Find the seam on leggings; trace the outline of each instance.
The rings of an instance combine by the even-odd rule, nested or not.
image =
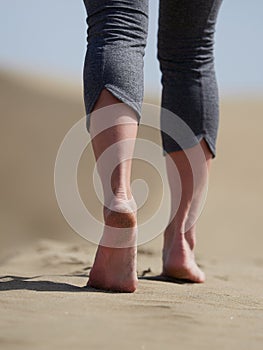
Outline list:
[[[99,88],[95,90],[95,92],[92,96],[89,110],[89,114],[91,113],[94,106],[96,102],[99,97],[101,91],[102,91],[104,84],[104,80],[105,62],[105,52],[104,54],[105,48],[103,47],[101,55],[102,59],[101,72],[100,77],[101,83],[99,84]],[[95,101],[94,99],[95,96]]]
[[[207,142],[211,151],[212,151],[213,157],[214,159],[215,155],[215,145],[210,138],[206,131],[204,126],[205,116],[207,115],[207,111],[204,111],[204,101],[203,82],[203,73],[200,72],[200,84],[201,86],[200,93],[202,101],[202,105],[201,103],[202,109],[202,119],[201,124],[202,132],[204,136],[205,140],[209,140]],[[215,8],[216,2],[214,1],[211,6],[207,19],[206,23],[209,21],[211,14],[214,8]],[[213,43],[213,61],[214,59],[214,41]],[[213,34],[214,36],[214,33]],[[214,65],[214,62],[213,63]]]
[[[90,99],[90,102],[86,109],[87,118],[86,123],[87,130],[89,131],[90,127],[90,121],[91,113],[94,107],[96,102],[98,99],[103,88],[104,82],[104,78],[105,62],[104,51],[104,47],[103,47],[101,55],[102,57],[102,64],[101,71],[99,88],[97,89],[95,89],[95,91],[92,95]]]
[[[202,102],[201,107],[202,105],[202,118],[201,125],[202,131],[205,135],[206,133],[204,127],[204,100],[203,83],[203,74],[204,73],[200,72],[200,86],[201,84],[200,95],[201,95],[200,97]],[[215,1],[214,1],[211,6],[207,19],[206,23],[207,25],[207,21],[208,22],[215,5]]]

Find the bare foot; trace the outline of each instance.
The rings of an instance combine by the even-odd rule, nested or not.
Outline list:
[[[165,240],[163,252],[163,271],[162,275],[169,277],[186,280],[196,283],[203,283],[205,280],[205,276],[204,272],[200,269],[195,261],[195,258],[193,250],[193,242],[194,240],[191,234],[181,235],[176,235],[168,230],[165,233]]]
[[[109,208],[104,209],[105,226],[103,236],[97,251],[94,264],[90,273],[89,281],[87,285],[98,289],[121,292],[133,292],[136,290],[138,282],[136,270],[136,257],[137,253],[136,240],[137,237],[136,206],[134,201],[127,201],[114,199],[109,206]]]

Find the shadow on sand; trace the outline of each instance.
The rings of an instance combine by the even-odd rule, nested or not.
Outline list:
[[[45,276],[43,275],[27,277],[7,275],[3,276],[0,276],[0,292],[4,291],[19,290],[28,290],[42,292],[89,292],[112,293],[119,293],[117,292],[105,291],[86,286],[79,286],[67,283],[60,282],[56,282],[45,279],[52,276]],[[177,284],[181,284],[192,283],[191,281],[172,278],[160,275],[152,276],[144,276],[138,276],[139,280],[152,281],[165,282]],[[79,277],[88,278],[88,274],[84,273],[80,274],[54,275],[54,277]],[[35,279],[45,278],[40,280],[35,280]]]
[[[138,276],[139,280],[143,280],[154,281],[170,283],[177,284],[191,284],[195,283],[190,280],[184,279],[180,279],[166,276],[162,275],[156,275],[154,276],[143,276],[139,277]]]
[[[4,291],[19,290],[28,290],[42,292],[83,292],[85,293],[90,292],[111,293],[113,292],[99,290],[86,286],[82,286],[82,287],[75,285],[67,283],[59,282],[55,282],[43,279],[44,280],[39,280],[35,281],[32,279],[41,278],[45,278],[48,276],[34,276],[30,277],[14,276],[7,275],[0,277],[0,292]],[[55,275],[58,277],[89,277],[85,274],[81,275]]]

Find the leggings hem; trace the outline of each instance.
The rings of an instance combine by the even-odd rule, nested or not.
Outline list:
[[[103,89],[106,89],[115,97],[122,103],[124,103],[135,111],[137,118],[138,122],[138,126],[141,118],[141,107],[140,103],[137,103],[130,100],[126,94],[125,94],[116,87],[111,84],[102,84],[96,91],[91,98],[89,103],[86,107],[86,126],[89,133],[90,127],[90,120],[91,114],[94,108],[95,104],[99,97]]]
[[[197,135],[196,136],[192,142],[186,147],[181,147],[177,144],[174,143],[170,148],[166,147],[166,149],[163,149],[163,156],[166,156],[167,154],[175,152],[180,151],[191,148],[195,146],[199,143],[204,139],[205,140],[214,160],[215,156],[216,158],[216,149],[215,144],[208,135],[206,135],[203,133]]]

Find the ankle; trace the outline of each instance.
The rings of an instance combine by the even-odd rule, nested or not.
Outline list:
[[[113,194],[114,194],[114,198],[117,200],[126,201],[128,201],[132,199],[132,195],[130,191],[114,191]]]
[[[130,188],[124,187],[126,188],[120,187],[113,187],[112,189],[112,193],[116,199],[125,200],[123,201],[128,201],[128,200],[132,199],[132,193]]]
[[[176,225],[169,225],[165,231],[164,234],[165,249],[169,249],[171,246],[175,246],[179,249],[183,249],[183,247],[187,247],[185,245],[189,247],[191,251],[193,251],[196,245],[196,230],[195,226],[186,232],[185,232]]]
[[[196,245],[196,238],[195,229],[193,229],[195,228],[191,229],[185,233],[185,237],[188,243],[191,250],[193,251]]]

